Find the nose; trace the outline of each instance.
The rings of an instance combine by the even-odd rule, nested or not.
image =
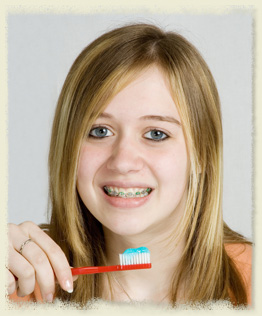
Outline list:
[[[143,169],[144,165],[144,161],[141,155],[139,148],[135,143],[130,141],[126,138],[119,141],[119,143],[114,145],[111,155],[108,160],[107,164],[107,168],[112,171],[121,174],[125,174],[137,172]]]

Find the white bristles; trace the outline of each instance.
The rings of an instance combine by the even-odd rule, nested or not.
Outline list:
[[[119,254],[120,261],[120,265],[124,265],[141,264],[149,264],[150,262],[150,253],[145,253],[145,252],[143,253],[137,253]]]

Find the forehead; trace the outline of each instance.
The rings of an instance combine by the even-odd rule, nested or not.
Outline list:
[[[151,66],[150,67],[138,73],[134,79],[130,82],[111,99],[104,111],[107,113],[113,113],[114,115],[128,117],[133,117],[145,115],[160,115],[173,116],[179,119],[179,114],[176,106],[171,94],[170,85],[166,75],[164,73],[158,66]]]

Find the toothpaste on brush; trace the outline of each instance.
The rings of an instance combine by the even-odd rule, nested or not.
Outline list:
[[[149,264],[150,262],[150,253],[147,247],[140,247],[138,248],[130,248],[126,250],[125,250],[123,254],[119,254],[120,261],[120,265],[140,264]]]

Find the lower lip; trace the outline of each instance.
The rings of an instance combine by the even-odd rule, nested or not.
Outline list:
[[[115,207],[122,208],[134,208],[139,207],[143,205],[147,202],[148,202],[152,195],[154,190],[152,190],[150,194],[144,197],[134,198],[128,198],[112,197],[107,195],[102,188],[103,195],[106,201],[110,204]]]

